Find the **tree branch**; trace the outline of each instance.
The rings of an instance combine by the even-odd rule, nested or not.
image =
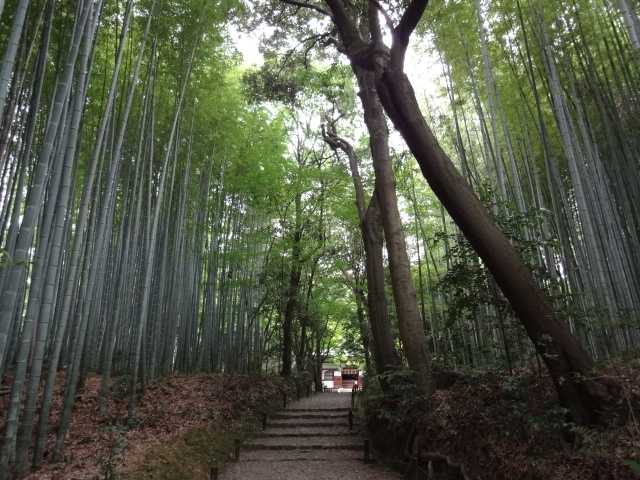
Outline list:
[[[338,136],[335,129],[335,123],[338,119],[332,121],[327,124],[322,124],[321,127],[322,136],[325,142],[337,153],[338,148],[341,150],[350,157],[355,154],[352,147],[349,142]]]
[[[341,38],[343,44],[347,52],[366,48],[367,44],[361,37],[354,21],[350,16],[344,4],[343,0],[325,0],[325,1],[332,13],[332,18]]]
[[[322,14],[322,15],[331,16],[330,12],[317,5],[312,4],[307,2],[295,0],[279,0],[283,3],[289,4],[303,8],[307,8],[315,11]]]
[[[393,32],[393,42],[391,54],[394,65],[400,67],[404,61],[404,56],[409,43],[410,36],[417,26],[428,4],[429,0],[412,0],[404,12],[398,25]]]
[[[394,32],[395,28],[392,20],[388,13],[380,3],[378,0],[369,0],[380,12],[383,16],[388,27],[392,33]]]
[[[398,25],[395,30],[395,34],[403,36],[408,40],[408,39],[415,29],[421,18],[424,11],[428,5],[429,0],[413,0],[405,11]]]

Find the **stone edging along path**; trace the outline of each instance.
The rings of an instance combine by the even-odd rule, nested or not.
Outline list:
[[[320,393],[293,403],[286,409],[268,419],[265,429],[253,439],[243,445],[237,462],[228,464],[225,470],[219,475],[220,480],[333,480],[339,479],[358,480],[398,480],[400,476],[377,464],[364,461],[364,448],[365,438],[356,424],[351,430],[349,425],[350,393]]]

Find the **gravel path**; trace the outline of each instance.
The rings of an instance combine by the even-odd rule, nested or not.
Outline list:
[[[376,464],[365,464],[363,460],[364,450],[364,439],[356,426],[350,431],[348,421],[348,413],[350,405],[350,393],[320,393],[293,403],[285,410],[270,418],[266,429],[243,446],[239,462],[230,464],[221,475],[221,480],[397,480],[401,477]]]

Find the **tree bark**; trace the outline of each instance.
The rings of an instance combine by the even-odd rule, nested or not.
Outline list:
[[[359,170],[358,161],[353,147],[345,140],[337,136],[332,129],[328,128],[323,133],[324,140],[335,150],[339,148],[347,155],[356,194],[356,205],[358,212],[365,256],[365,267],[367,283],[367,303],[370,323],[373,340],[373,354],[377,373],[382,373],[390,369],[396,368],[401,365],[400,358],[395,348],[390,326],[385,288],[385,280],[383,250],[383,232],[377,193],[374,191],[368,207],[365,207],[364,190]]]
[[[301,248],[302,230],[301,193],[297,192],[295,200],[295,230],[293,234],[290,277],[287,292],[287,300],[283,320],[283,339],[282,362],[282,376],[291,376],[293,341],[293,324],[297,308],[297,299],[301,275]]]
[[[383,234],[377,195],[375,190],[361,224],[364,248],[368,291],[367,296],[367,303],[369,311],[369,321],[374,342],[374,359],[378,374],[401,366],[400,358],[394,346],[394,339],[391,331],[385,287],[385,279],[383,249]]]
[[[410,369],[415,370],[418,387],[425,393],[429,393],[431,389],[430,380],[430,355],[427,349],[427,341],[418,305],[417,296],[411,275],[411,271],[397,199],[394,174],[388,144],[388,132],[384,112],[376,91],[374,74],[354,65],[354,69],[360,88],[359,94],[363,105],[365,123],[368,129],[375,176],[376,193],[388,252],[392,286],[401,339]]]
[[[609,404],[616,388],[601,381],[590,380],[586,378],[593,366],[592,360],[566,326],[557,319],[550,304],[543,293],[536,285],[531,273],[524,264],[519,254],[501,230],[497,227],[486,209],[438,143],[422,115],[410,81],[403,71],[404,59],[410,36],[417,25],[427,5],[427,0],[415,0],[410,3],[393,33],[393,42],[390,50],[378,44],[371,46],[362,39],[341,0],[326,0],[343,43],[343,49],[353,65],[375,72],[376,89],[385,110],[413,153],[425,177],[432,189],[488,268],[519,317],[535,347],[544,360],[553,379],[561,401],[571,412],[575,421],[581,424],[595,423],[599,418],[601,411]]]
[[[611,400],[611,395],[603,384],[585,378],[593,366],[592,361],[566,326],[556,319],[551,305],[536,285],[532,276],[514,247],[494,223],[488,212],[437,142],[422,116],[411,84],[402,70],[388,66],[379,78],[377,84],[381,99],[385,109],[409,146],[430,186],[486,265],[519,317],[537,350],[544,360],[556,386],[561,400],[570,410],[575,420],[581,424],[592,423],[597,420],[599,411]]]

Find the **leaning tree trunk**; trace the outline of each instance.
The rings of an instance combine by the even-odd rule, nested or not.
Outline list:
[[[401,66],[389,64],[377,81],[378,90],[385,109],[409,146],[430,186],[493,275],[526,329],[538,352],[544,360],[552,376],[561,400],[571,411],[575,420],[581,423],[592,423],[597,419],[599,410],[610,400],[609,392],[599,383],[584,379],[593,365],[591,360],[567,327],[556,319],[551,305],[535,282],[520,256],[503,232],[498,229],[488,212],[438,143],[422,116],[412,87]]]
[[[332,19],[338,30],[346,53],[355,69],[359,67],[375,72],[377,92],[386,112],[406,142],[421,168],[422,172],[432,189],[488,268],[519,317],[535,347],[546,363],[562,402],[571,412],[576,422],[583,424],[593,423],[599,419],[601,411],[608,406],[617,390],[613,385],[587,378],[594,363],[565,325],[556,318],[551,305],[535,282],[516,249],[494,222],[489,213],[438,143],[422,115],[410,81],[404,72],[404,59],[409,40],[427,5],[427,0],[414,0],[410,2],[397,26],[393,28],[393,41],[391,50],[384,46],[380,35],[376,33],[375,24],[378,20],[378,5],[371,5],[369,19],[374,34],[372,45],[363,39],[342,0],[324,0],[332,12]],[[388,24],[392,20],[385,15]]]
[[[586,379],[592,367],[592,361],[566,326],[555,317],[552,306],[538,286],[515,248],[495,224],[488,212],[438,143],[422,116],[412,87],[401,66],[389,64],[377,79],[377,88],[386,111],[405,140],[419,164],[424,176],[449,213],[493,275],[519,317],[538,352],[544,360],[556,386],[561,400],[570,410],[575,420],[581,424],[592,423],[597,420],[600,412],[612,398],[604,384]]]
[[[137,58],[135,64],[128,92],[121,126],[119,132],[115,150],[113,157],[113,163],[119,163],[123,146],[125,134],[128,126],[128,121],[134,98],[141,65],[154,12],[155,4],[155,0],[150,9]],[[115,316],[110,322],[106,336],[106,360],[103,367],[100,392],[98,401],[100,414],[105,416],[107,408],[107,399],[109,388],[111,366],[115,344],[114,332],[116,323],[118,322],[120,310],[122,303],[118,303]],[[142,125],[146,125],[146,118],[147,110],[145,109],[142,116]],[[122,39],[126,38],[126,31],[124,26],[121,35]],[[118,281],[118,290],[120,290],[123,279],[121,277]],[[128,242],[125,248],[125,252],[128,252],[129,246]],[[123,40],[121,40],[120,47],[123,51]],[[131,9],[131,4],[128,4],[128,13]],[[136,169],[136,180],[137,182],[138,169]],[[129,17],[127,14],[127,28]],[[140,161],[140,155],[136,158]],[[126,254],[123,258],[127,258]]]

